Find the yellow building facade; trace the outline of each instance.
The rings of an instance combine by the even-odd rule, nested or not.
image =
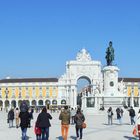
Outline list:
[[[58,79],[56,78],[45,78],[39,79],[36,78],[32,79],[6,79],[0,80],[0,106],[1,108],[14,107],[19,107],[22,101],[25,100],[28,104],[30,106],[40,106],[53,105],[57,105],[66,104],[66,100],[61,98],[63,100],[59,100],[58,85]]]

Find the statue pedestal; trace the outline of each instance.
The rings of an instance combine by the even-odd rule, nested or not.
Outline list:
[[[122,106],[124,95],[118,91],[118,74],[119,70],[118,67],[114,66],[106,66],[103,68],[104,84],[104,89],[103,94],[104,102],[104,106],[116,106],[114,107],[118,106]]]
[[[118,67],[114,66],[105,66],[103,69],[104,84],[104,95],[107,96],[116,96],[118,93],[118,71],[119,71]]]

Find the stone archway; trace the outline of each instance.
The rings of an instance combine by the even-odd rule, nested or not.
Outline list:
[[[50,100],[46,100],[45,103],[45,104],[47,108],[48,110],[51,103],[51,101]]]
[[[57,100],[52,100],[52,105],[57,105]]]
[[[19,108],[22,102],[22,100],[19,100],[18,102],[18,106]]]
[[[32,106],[36,106],[37,104],[36,100],[33,100],[31,104]]]
[[[29,107],[30,105],[30,101],[29,100],[25,100],[26,103]]]
[[[39,106],[43,106],[43,100],[39,100],[38,103]]]
[[[101,83],[102,79],[101,63],[100,61],[96,61],[92,60],[92,59],[89,53],[84,49],[83,49],[77,53],[76,60],[68,61],[67,60],[66,67],[66,72],[59,80],[59,82],[63,85],[63,89],[62,90],[66,92],[62,94],[65,94],[66,100],[68,105],[69,105],[74,108],[77,107],[77,80],[80,78],[84,78],[88,80],[90,84],[91,89],[96,88],[95,85],[96,87],[97,83]],[[93,90],[90,91],[93,92]]]
[[[16,101],[14,100],[11,101],[11,106],[15,108],[16,108]]]
[[[5,102],[5,107],[8,108],[10,104],[10,103],[7,99]]]
[[[66,105],[66,100],[62,99],[64,100],[61,100],[61,105]]]
[[[78,78],[77,83],[77,106],[83,107],[82,106],[82,97],[85,96],[89,96],[90,93],[91,95],[92,90],[91,86],[91,82],[90,78],[89,78],[86,76],[82,76]]]

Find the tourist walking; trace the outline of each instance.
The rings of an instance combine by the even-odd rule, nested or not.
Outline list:
[[[68,110],[68,106],[64,106],[64,110],[62,110],[59,116],[59,118],[61,121],[61,131],[63,140],[67,140],[69,127],[70,121],[70,111]]]
[[[85,117],[81,111],[81,110],[79,107],[77,111],[74,119],[75,119],[75,122],[76,126],[75,124],[76,131],[76,135],[78,139],[80,137],[81,140],[83,136],[83,129],[82,125],[85,120]],[[79,133],[80,131],[80,135]]]
[[[16,107],[15,114],[16,127],[17,129],[19,126],[19,109],[17,108]]]
[[[135,119],[134,121],[135,115],[135,111],[132,106],[131,106],[129,110],[128,109],[130,118],[131,124],[131,125],[135,124]]]
[[[71,114],[70,112],[71,118],[71,124],[74,124],[74,118],[76,113],[76,109],[75,111],[72,107],[71,110]]]
[[[112,125],[113,121],[113,114],[112,107],[109,107],[108,112],[107,110],[108,116],[108,125]]]
[[[21,105],[20,106],[20,113],[19,114],[20,124],[22,135],[22,140],[26,140],[27,138],[27,134],[26,136],[28,125],[29,127],[29,116],[30,118],[28,110],[28,106],[25,101],[22,101]]]
[[[29,129],[31,126],[31,121],[33,118],[33,111],[30,107],[29,112],[29,117],[30,115],[29,120]]]
[[[47,110],[45,106],[42,110],[42,112],[38,115],[37,119],[36,126],[37,127],[41,128],[41,140],[48,140],[49,136],[49,127],[51,127],[50,120],[51,118],[52,120],[52,116],[48,113],[47,114]]]
[[[122,117],[121,108],[118,107],[116,110],[117,119],[119,120],[119,124],[122,124]]]
[[[8,116],[9,128],[13,127],[14,114],[14,110],[12,109],[8,112]]]
[[[20,112],[19,116],[20,120],[20,125],[22,133],[22,140],[26,140],[27,138],[27,134],[26,136],[28,125],[29,127],[29,116],[30,118],[28,110],[24,111],[26,112]]]

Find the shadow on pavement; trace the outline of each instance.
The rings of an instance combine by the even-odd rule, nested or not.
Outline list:
[[[137,140],[137,138],[135,137],[124,136],[124,138],[126,138],[128,140]]]
[[[110,125],[106,123],[102,123],[102,124],[107,126],[120,125],[131,125],[128,123],[121,123],[123,124],[116,123],[112,123],[112,125]]]
[[[62,136],[58,136],[60,137],[56,137],[56,139],[61,140],[63,140]]]
[[[27,140],[31,139],[32,137],[27,136],[26,139]],[[21,139],[22,140],[22,136]]]
[[[69,137],[73,140],[76,140],[78,138],[74,136]]]
[[[56,137],[57,140],[63,140],[62,136],[58,136],[60,137]],[[71,136],[69,137],[73,140],[76,140],[77,137],[73,136]]]

